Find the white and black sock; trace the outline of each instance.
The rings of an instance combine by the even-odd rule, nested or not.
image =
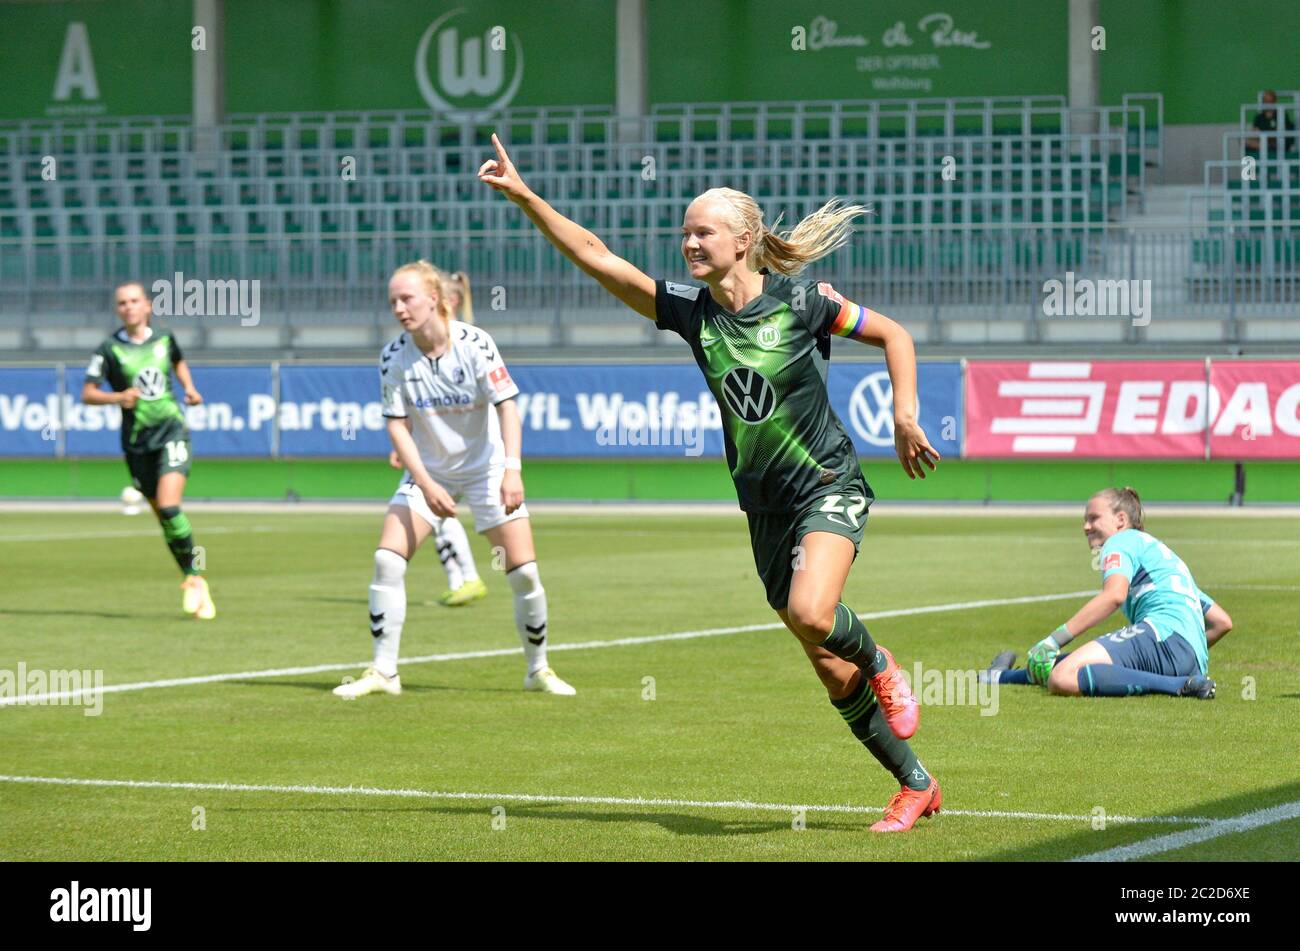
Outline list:
[[[514,613],[518,633],[523,646],[527,663],[527,673],[531,675],[548,666],[546,646],[547,630],[547,603],[544,589],[541,583],[536,562],[532,560],[507,572],[507,579],[513,591]]]
[[[405,558],[388,549],[377,549],[374,556],[375,567],[373,580],[369,588],[369,608],[370,630],[374,640],[374,667],[388,678],[396,675],[401,632],[406,612],[406,598],[404,578],[408,562]]]
[[[437,530],[436,539],[438,553],[447,573],[449,588],[455,590],[465,583],[475,581],[479,578],[466,531],[458,519],[449,517],[442,520]]]
[[[439,521],[435,531],[434,540],[439,559],[446,573],[448,582],[448,588],[454,591],[464,583],[464,579],[456,552],[455,545],[449,536],[453,533],[452,524],[459,524],[458,520],[451,518],[444,518]]]

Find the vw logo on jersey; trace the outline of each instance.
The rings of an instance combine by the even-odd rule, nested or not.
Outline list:
[[[745,423],[751,425],[763,422],[771,416],[776,404],[775,392],[769,381],[757,371],[749,367],[739,366],[731,369],[724,377],[722,383],[723,396],[729,409]]]
[[[759,345],[766,349],[771,349],[779,345],[781,338],[780,328],[777,325],[769,323],[762,326],[759,330],[756,338]]]
[[[892,386],[887,371],[877,371],[866,376],[855,386],[850,398],[850,421],[858,435],[869,444],[879,446],[890,446],[894,445],[893,401]]]
[[[461,41],[458,29],[447,22],[465,12],[462,6],[435,19],[420,37],[414,63],[417,84],[423,98],[434,111],[454,119],[486,116],[508,105],[517,93],[523,78],[524,64],[522,45],[517,34],[510,34],[508,43],[502,43],[504,36],[493,34],[500,26],[491,27],[481,36],[470,36]],[[505,59],[509,51],[514,57],[513,74],[507,86],[505,79]],[[430,77],[430,49],[436,37],[436,81]]]
[[[132,386],[139,390],[141,399],[152,400],[159,398],[164,394],[166,386],[166,379],[160,370],[155,367],[146,367],[139,372],[133,381]]]

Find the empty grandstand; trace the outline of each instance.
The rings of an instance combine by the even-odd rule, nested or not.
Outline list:
[[[706,83],[690,101],[654,97],[681,89],[663,37],[679,4],[585,3],[570,15],[616,48],[593,72],[586,102],[578,90],[530,105],[528,70],[556,70],[554,36],[527,21],[494,53],[487,7],[430,17],[409,5],[395,58],[369,109],[223,111],[247,71],[264,76],[270,52],[250,39],[250,4],[206,0],[192,5],[206,45],[175,73],[190,84],[191,113],[120,116],[100,91],[95,62],[130,23],[107,22],[92,5],[5,4],[6,42],[39,25],[49,91],[33,89],[27,114],[0,120],[0,348],[11,355],[78,356],[103,333],[111,287],[128,278],[258,282],[258,321],[182,320],[177,329],[205,354],[367,354],[386,336],[390,319],[378,288],[395,264],[424,255],[500,290],[491,320],[501,343],[528,353],[657,347],[659,334],[629,322],[472,176],[497,130],[537,190],[652,274],[679,274],[678,231],[683,207],[698,193],[721,182],[760,196],[771,213],[793,221],[833,195],[870,204],[875,212],[855,241],[824,266],[839,287],[906,322],[918,340],[939,348],[1068,346],[1249,348],[1297,338],[1300,162],[1295,146],[1296,91],[1264,101],[1269,64],[1244,62],[1231,87],[1252,92],[1195,116],[1185,88],[1116,88],[1105,44],[1133,41],[1115,30],[1069,49],[1063,24],[1131,22],[1132,15],[1107,2],[1050,3],[1053,35],[1046,40],[1018,27],[1016,4],[982,4],[946,25],[920,3],[899,3],[893,43],[911,46],[910,57],[890,56],[889,17],[774,14],[768,37],[737,40],[728,60],[754,68],[755,50],[771,51],[791,98],[759,98],[772,80],[758,74],[735,100],[715,101]],[[1145,283],[1151,320],[1059,320],[1044,309],[1045,287],[1066,280]],[[939,70],[970,87],[950,96],[863,98],[863,77],[922,75],[933,91]],[[486,24],[483,70],[477,77],[466,45],[459,65],[429,67],[431,30],[440,23],[442,43]],[[1166,95],[1178,97],[1175,131],[1197,129],[1200,170],[1171,173]],[[498,86],[524,76],[514,100],[456,107],[443,85],[472,99],[495,67]],[[854,54],[856,77],[844,63],[839,89],[824,88],[824,61]],[[1019,58],[1036,65],[1019,95],[999,72]],[[1177,37],[1149,54],[1174,58],[1176,79],[1193,68]],[[1203,29],[1223,28],[1224,14],[1188,0]],[[1269,104],[1278,118],[1273,132],[1256,129],[1254,119]],[[718,2],[717,15],[744,17],[751,4]],[[424,107],[387,108],[418,88]],[[330,55],[326,40],[318,46],[285,67]],[[139,1],[123,8],[139,19],[154,7]],[[361,3],[343,6],[350,21],[365,19]],[[156,96],[161,110],[178,100],[171,89]],[[283,78],[287,91],[303,81],[296,72]]]

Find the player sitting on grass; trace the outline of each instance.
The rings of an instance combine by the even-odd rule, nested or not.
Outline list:
[[[457,518],[439,518],[434,533],[435,547],[448,581],[448,588],[436,601],[446,607],[466,606],[486,596],[488,590],[479,575],[465,529]],[[462,271],[450,276],[446,282],[449,303],[451,307],[453,318],[469,325],[474,324],[471,290],[468,275]],[[400,471],[404,468],[395,449],[389,453],[389,465]]]
[[[847,242],[862,207],[831,201],[786,233],[776,233],[763,222],[763,212],[752,196],[727,188],[709,189],[687,206],[680,247],[689,275],[704,286],[655,280],[609,250],[596,235],[563,216],[526,186],[496,135],[492,136],[496,157],[481,165],[478,178],[516,203],[549,242],[630,309],[686,340],[720,407],[728,463],[741,508],[747,512],[753,555],[769,603],[800,644],[836,709],[856,737],[901,786],[871,831],[903,832],[942,807],[941,789],[906,741],[916,731],[920,709],[892,655],[874,641],[859,616],[840,599],[864,533],[868,507],[873,499],[851,440],[829,404],[826,382],[832,335],[882,347],[894,393],[896,453],[909,477],[924,476],[939,458],[916,419],[916,366],[913,340],[902,326],[841,296],[830,285],[799,276],[803,269]]]
[[[1126,696],[1155,693],[1213,699],[1216,685],[1208,676],[1208,647],[1231,630],[1231,617],[1197,587],[1186,564],[1168,547],[1143,530],[1145,516],[1136,490],[1127,487],[1104,489],[1088,500],[1083,531],[1091,547],[1100,549],[1103,589],[1068,620],[1028,650],[1026,670],[1009,669],[1016,656],[1008,651],[996,658],[988,674],[1000,684],[1045,684],[1053,695]],[[1069,641],[1104,621],[1121,606],[1131,625],[1100,637],[1065,655],[1059,652]]]

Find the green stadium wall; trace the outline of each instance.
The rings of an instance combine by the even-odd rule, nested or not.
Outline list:
[[[1067,93],[1067,0],[967,0],[955,5],[916,0],[864,5],[860,0],[649,0],[646,10],[650,102],[783,100],[1060,94]],[[428,28],[446,14],[462,40],[501,24],[506,41],[504,89],[520,69],[512,106],[614,105],[616,81],[616,5],[614,0],[424,2],[420,0],[225,0],[227,110],[237,112],[430,109],[417,74],[417,51]],[[77,115],[184,115],[191,109],[192,4],[186,0],[22,0],[0,3],[0,119]],[[1163,92],[1168,124],[1229,123],[1262,88],[1295,86],[1296,39],[1300,36],[1300,2],[1286,0],[1100,0],[1099,25],[1106,28],[1106,49],[1099,52],[1102,102],[1117,105],[1124,92]],[[822,38],[833,20],[835,43],[792,50],[792,29],[817,22]],[[54,99],[61,61],[95,80]],[[952,31],[938,45],[921,22],[942,10],[952,15]],[[452,105],[464,110],[491,104],[499,93],[464,92]],[[442,88],[432,52],[424,58],[429,85]]]
[[[896,463],[881,461],[863,467],[878,499],[891,501],[1030,502],[1080,502],[1102,486],[1133,485],[1151,502],[1224,502],[1233,491],[1235,470],[1232,462],[1042,462],[946,461],[927,480],[909,481]],[[719,460],[601,461],[528,459],[524,470],[528,497],[535,500],[614,501],[735,501],[734,490],[725,466]],[[186,498],[234,500],[385,500],[390,496],[399,477],[383,460],[244,460],[198,459],[189,480]],[[0,498],[116,498],[129,481],[123,462],[109,459],[0,461]],[[1250,462],[1245,464],[1247,503],[1300,503],[1300,462]]]

